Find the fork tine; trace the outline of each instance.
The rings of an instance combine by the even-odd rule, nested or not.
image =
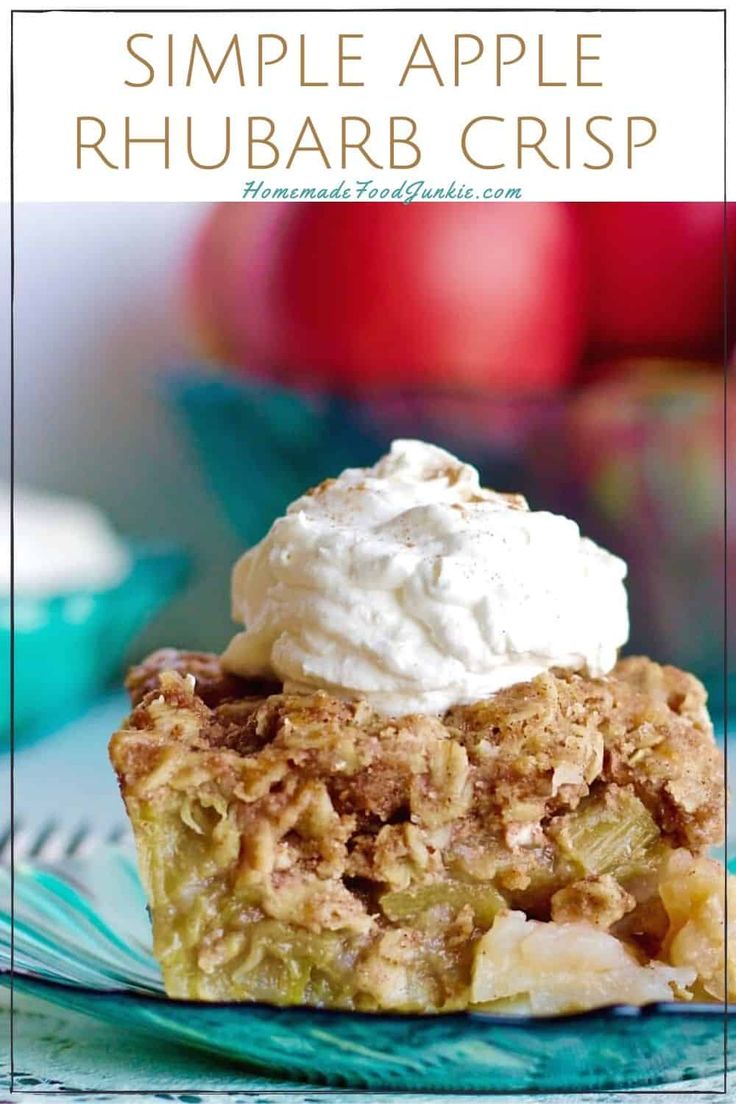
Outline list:
[[[129,831],[127,825],[121,824],[110,831],[106,839],[106,843],[113,846],[118,845],[127,841],[129,837]]]
[[[73,828],[64,827],[56,820],[48,820],[35,829],[22,819],[16,819],[13,829],[9,821],[0,828],[0,865],[9,865],[13,856],[16,861],[31,860],[43,863],[55,863],[65,859],[88,857],[102,845],[118,845],[130,839],[126,824],[121,824],[106,832],[95,831],[88,822],[82,822]]]
[[[0,834],[0,864],[10,864],[11,856],[11,847],[13,839],[13,831],[11,823],[9,821],[3,828]],[[21,825],[16,821],[16,833]]]
[[[74,851],[67,851],[68,856],[81,857],[87,857],[91,855],[102,842],[98,833],[96,833],[87,825],[83,825],[78,834],[78,839],[75,846]]]
[[[27,853],[28,857],[43,861],[53,861],[61,857],[64,853],[64,846],[63,835],[56,820],[49,820],[37,832],[34,840]]]
[[[12,856],[15,861],[25,860],[30,854],[35,838],[35,833],[24,820],[20,819],[15,822],[12,832],[12,837],[9,832],[7,851],[7,861],[10,862],[12,848]]]
[[[92,829],[84,820],[67,840],[64,850],[64,858],[72,859],[76,856],[83,856],[95,850],[96,842]]]

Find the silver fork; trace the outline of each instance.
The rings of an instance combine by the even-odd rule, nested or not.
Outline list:
[[[40,825],[32,825],[21,819],[17,819],[12,830],[10,822],[6,823],[0,831],[0,865],[9,865],[11,860],[11,847],[15,861],[31,861],[47,863],[59,862],[65,859],[87,857],[103,845],[118,845],[126,842],[130,839],[128,827],[123,824],[105,832],[96,831],[93,827],[84,822],[77,825],[63,825],[52,819]]]

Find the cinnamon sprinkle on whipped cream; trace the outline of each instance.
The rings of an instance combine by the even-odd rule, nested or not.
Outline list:
[[[522,496],[501,494],[481,487],[477,470],[434,445],[399,439],[379,462],[368,469],[348,469],[335,479],[327,480],[293,503],[261,542],[242,556],[233,572],[232,607],[234,620],[244,625],[223,654],[223,667],[238,675],[278,678],[289,692],[309,692],[321,688],[340,698],[364,698],[383,714],[442,713],[452,705],[471,702],[555,667],[581,669],[595,676],[610,672],[629,633],[624,562],[582,536],[576,522],[550,512],[530,510]]]

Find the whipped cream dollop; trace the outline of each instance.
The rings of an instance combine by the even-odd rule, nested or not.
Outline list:
[[[347,470],[296,500],[261,542],[240,558],[233,572],[232,605],[234,619],[247,627],[235,636],[222,657],[226,669],[242,675],[274,677],[283,681],[287,692],[309,692],[320,687],[341,698],[364,698],[382,714],[440,713],[454,704],[474,701],[554,667],[582,668],[597,676],[610,670],[629,634],[624,562],[582,536],[574,521],[548,512],[530,510],[522,496],[500,494],[481,487],[477,470],[439,448],[419,441],[398,440],[374,467]]]

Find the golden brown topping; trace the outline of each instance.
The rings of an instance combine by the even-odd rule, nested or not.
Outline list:
[[[209,653],[189,652],[166,648],[154,652],[142,662],[129,670],[125,683],[133,704],[138,704],[145,695],[158,687],[160,675],[166,671],[173,671],[182,675],[191,674],[196,679],[197,696],[209,706],[215,706],[221,702],[256,695],[261,697],[281,690],[280,685],[262,680],[247,680],[224,671],[217,656]]]
[[[564,923],[569,922],[586,921],[602,928],[609,928],[634,908],[636,904],[635,898],[623,889],[611,874],[589,876],[557,891],[551,898],[551,915],[553,920]]]

